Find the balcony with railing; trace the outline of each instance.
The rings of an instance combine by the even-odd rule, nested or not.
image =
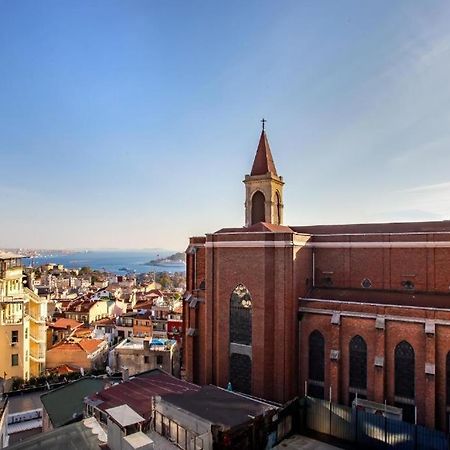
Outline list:
[[[19,279],[21,280],[23,273],[23,267],[21,266],[16,266],[7,269],[3,271],[4,272],[0,274],[0,277],[6,280],[14,280]]]
[[[22,324],[24,320],[24,316],[23,309],[16,310],[12,310],[8,308],[3,305],[0,309],[0,324],[3,325],[18,325]]]
[[[35,292],[30,289],[25,287],[24,289],[25,295],[26,293],[28,297],[33,303],[42,305],[43,304],[47,303],[47,299],[39,297]]]
[[[45,331],[42,327],[42,330],[38,329],[37,332],[33,332],[33,333],[30,331],[29,337],[31,341],[37,344],[45,344],[46,342],[46,336]]]
[[[45,361],[45,348],[44,346],[40,346],[36,348],[30,347],[30,351],[29,356],[31,361],[38,363],[44,363]]]
[[[30,321],[31,322],[40,325],[45,325],[46,323],[46,317],[44,316],[35,316],[31,314],[29,314],[26,316]]]
[[[0,278],[11,279],[19,277],[20,278],[22,274],[23,270],[21,258],[17,255],[10,255],[17,257],[5,258],[1,258],[3,252],[0,252]]]

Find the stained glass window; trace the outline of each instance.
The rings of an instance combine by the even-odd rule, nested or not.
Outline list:
[[[245,393],[251,393],[252,362],[251,357],[252,331],[252,301],[251,296],[247,288],[243,285],[239,284],[232,293],[230,301],[230,325],[229,332],[230,340],[230,362],[229,377],[233,390]],[[239,349],[233,348],[231,344],[239,344],[247,346]]]
[[[240,344],[251,345],[252,341],[252,300],[249,292],[244,285],[240,284],[235,289],[232,294],[230,304],[230,342]]]

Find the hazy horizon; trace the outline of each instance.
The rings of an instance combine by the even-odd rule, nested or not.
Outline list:
[[[285,179],[285,224],[294,225],[441,220],[450,218],[450,84],[450,4],[435,0],[311,2],[295,1],[165,2],[99,0],[95,2],[59,0],[0,2],[0,192],[1,200],[0,247],[101,249],[186,248],[189,236],[203,235],[224,228],[244,225],[244,175],[250,171],[260,132],[260,118],[266,117],[268,136],[278,173]]]

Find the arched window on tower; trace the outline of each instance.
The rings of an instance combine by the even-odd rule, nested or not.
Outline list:
[[[231,294],[230,305],[229,336],[230,344],[230,363],[229,378],[233,390],[250,394],[251,390],[252,365],[251,358],[252,332],[252,299],[248,290],[243,284],[239,284]]]
[[[282,224],[281,223],[281,200],[279,192],[277,191],[275,194],[275,212],[274,223],[278,225]]]
[[[308,362],[308,395],[318,398],[324,398],[324,386],[325,364],[325,343],[323,335],[317,329],[309,335]]]
[[[256,191],[253,195],[251,200],[252,204],[252,225],[261,222],[265,222],[265,199],[264,194],[260,191]]]
[[[365,341],[361,336],[357,335],[352,338],[349,344],[349,404],[351,404],[356,396],[363,398],[367,398],[367,346]]]
[[[401,341],[395,348],[395,404],[403,409],[403,419],[410,422],[414,422],[415,414],[415,355],[413,347],[407,341]]]

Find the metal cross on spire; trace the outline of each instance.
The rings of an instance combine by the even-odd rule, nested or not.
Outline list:
[[[262,125],[262,131],[265,131],[265,123],[268,121],[264,118],[263,117],[261,121]]]

